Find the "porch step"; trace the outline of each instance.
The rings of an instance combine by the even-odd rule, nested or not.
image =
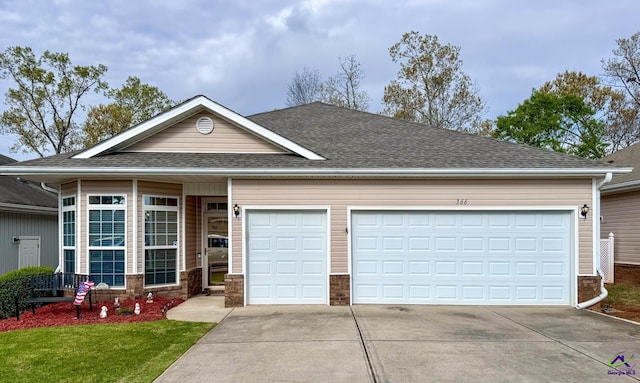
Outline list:
[[[219,286],[221,287],[216,287],[205,289],[205,293],[206,295],[223,296],[225,292],[224,286]]]

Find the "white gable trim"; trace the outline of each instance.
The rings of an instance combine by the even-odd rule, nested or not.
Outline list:
[[[138,125],[124,132],[102,142],[93,147],[73,156],[74,159],[83,159],[90,158],[103,153],[111,151],[115,148],[138,136],[155,128],[166,124],[188,114],[194,110],[204,108],[240,126],[262,138],[310,160],[324,160],[325,158],[259,125],[221,105],[216,103],[204,96],[198,96],[194,98]]]

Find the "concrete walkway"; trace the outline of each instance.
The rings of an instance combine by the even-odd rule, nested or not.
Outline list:
[[[191,298],[179,305],[170,309],[167,313],[167,319],[183,321],[208,322],[220,323],[234,308],[224,308],[224,296],[210,296],[200,295]]]
[[[640,326],[601,315],[568,307],[510,307],[357,305],[350,307],[320,306],[252,306],[234,309],[213,329],[162,374],[156,382],[374,382],[552,382],[569,381],[592,382],[638,382],[640,375]],[[623,365],[616,370],[606,363],[618,354],[623,355],[630,364],[629,370]]]

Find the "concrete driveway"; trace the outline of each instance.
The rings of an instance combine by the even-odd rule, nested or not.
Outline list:
[[[622,382],[640,381],[640,326],[586,311],[565,307],[382,306],[378,305],[358,305],[351,307],[308,306],[253,306],[235,309],[217,326],[158,378],[157,382],[347,382],[556,382],[562,381],[597,382],[609,381]],[[606,363],[617,354],[622,355],[637,375],[620,375]],[[623,364],[617,370],[629,369]]]

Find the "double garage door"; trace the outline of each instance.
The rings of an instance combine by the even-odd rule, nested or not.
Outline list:
[[[566,212],[522,212],[484,211],[473,212],[385,211],[353,211],[351,218],[351,269],[352,303],[429,304],[570,305],[572,237],[571,214]],[[328,304],[328,267],[327,216],[325,211],[254,211],[247,214],[247,304]]]
[[[564,212],[355,212],[352,216],[352,303],[398,303],[530,305],[543,304],[570,305],[571,245],[571,215]]]

